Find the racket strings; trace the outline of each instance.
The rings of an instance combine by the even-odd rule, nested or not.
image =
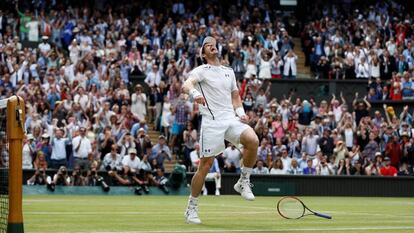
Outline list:
[[[299,218],[303,216],[305,212],[305,209],[301,202],[295,199],[287,198],[285,199],[284,199],[279,202],[278,209],[281,215],[286,218],[294,219]]]

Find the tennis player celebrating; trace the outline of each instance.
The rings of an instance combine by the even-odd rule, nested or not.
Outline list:
[[[240,193],[243,198],[251,201],[255,199],[251,189],[250,178],[251,170],[256,161],[258,143],[258,139],[253,129],[246,124],[249,119],[243,108],[236,82],[234,72],[231,68],[220,65],[216,44],[216,40],[212,37],[206,37],[203,41],[200,51],[200,57],[202,58],[204,65],[198,66],[190,72],[189,77],[183,85],[184,92],[189,94],[190,99],[200,104],[200,112],[202,115],[202,120],[200,136],[200,150],[201,154],[200,163],[197,171],[193,177],[191,185],[191,194],[185,214],[186,222],[192,224],[200,224],[201,221],[198,216],[198,197],[201,191],[207,175],[214,160],[215,156],[221,153],[225,149],[224,140],[228,140],[234,145],[243,145],[243,166],[241,170],[241,177],[234,186],[235,190]]]

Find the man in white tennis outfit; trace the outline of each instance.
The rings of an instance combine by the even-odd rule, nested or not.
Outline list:
[[[259,142],[257,136],[252,128],[246,124],[250,120],[243,108],[233,69],[221,65],[218,58],[218,51],[216,45],[216,40],[212,37],[206,37],[203,41],[200,51],[200,57],[202,58],[204,65],[198,66],[190,72],[189,77],[183,85],[184,92],[189,94],[191,100],[200,104],[200,112],[202,116],[202,120],[200,136],[200,161],[198,169],[193,177],[191,185],[191,193],[185,214],[186,222],[192,224],[200,224],[201,221],[198,215],[198,197],[200,194],[206,177],[214,161],[215,156],[216,156],[225,150],[224,140],[230,141],[234,145],[243,146],[243,166],[241,170],[241,176],[234,188],[244,199],[252,201],[255,198],[251,190],[250,177],[251,172],[256,160]]]

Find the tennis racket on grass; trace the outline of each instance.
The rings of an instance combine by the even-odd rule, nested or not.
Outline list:
[[[310,209],[299,199],[295,197],[291,196],[281,198],[278,202],[277,207],[278,212],[283,218],[290,219],[298,219],[304,217],[304,216],[313,215],[324,218],[328,219],[332,219],[332,217],[328,215],[315,212]]]

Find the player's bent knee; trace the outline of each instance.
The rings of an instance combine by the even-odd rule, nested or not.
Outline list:
[[[259,144],[259,140],[256,134],[252,129],[247,129],[241,136],[240,141],[243,146],[247,148],[258,148]]]

